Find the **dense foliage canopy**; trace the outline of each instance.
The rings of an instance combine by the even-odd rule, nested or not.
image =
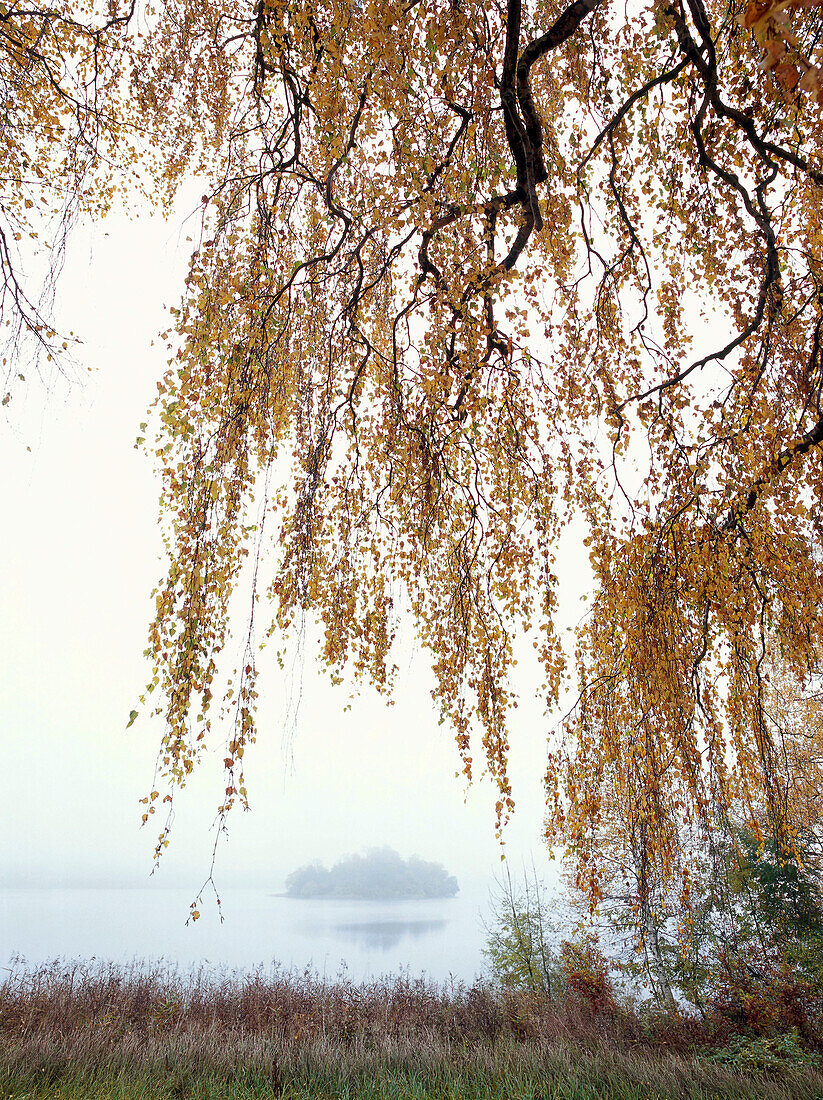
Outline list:
[[[820,94],[822,12],[816,0],[573,0],[207,0],[168,0],[141,14],[132,9],[80,24],[67,10],[0,7],[9,141],[3,152],[6,225],[25,218],[28,163],[46,165],[60,185],[104,203],[114,174],[145,163],[162,197],[192,165],[208,171],[202,226],[153,419],[171,562],[158,592],[149,649],[165,732],[159,770],[182,784],[206,741],[215,693],[232,715],[221,816],[246,795],[242,757],[253,736],[258,638],[290,639],[319,624],[325,661],[390,691],[396,622],[408,614],[432,657],[438,704],[454,729],[467,776],[478,754],[499,788],[499,819],[514,805],[506,769],[518,638],[533,637],[550,711],[570,674],[580,698],[551,744],[548,839],[568,845],[593,904],[601,895],[607,853],[631,852],[639,897],[679,880],[687,903],[689,839],[740,823],[789,847],[812,813],[791,779],[798,730],[784,723],[778,695],[809,708],[820,668],[823,415]],[[569,653],[556,630],[558,537],[570,519],[582,520],[597,592]],[[231,598],[248,557],[255,585],[237,673],[218,679]],[[819,740],[804,748],[819,773]]]

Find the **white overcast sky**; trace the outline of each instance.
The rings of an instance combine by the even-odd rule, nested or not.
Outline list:
[[[0,806],[0,884],[141,884],[150,873],[154,831],[139,830],[139,798],[150,789],[158,731],[140,720],[127,732],[125,723],[148,674],[142,654],[151,607],[150,591],[162,572],[157,515],[157,487],[147,457],[132,446],[165,365],[164,349],[151,341],[169,322],[163,306],[178,304],[187,263],[186,230],[180,219],[119,216],[76,232],[58,293],[59,317],[84,340],[76,358],[92,371],[72,390],[57,380],[48,394],[36,381],[9,409],[9,422],[0,425],[2,621],[0,691],[0,739],[6,779]],[[456,874],[486,875],[499,867],[500,849],[494,837],[493,790],[487,782],[465,791],[454,744],[431,702],[426,657],[408,640],[394,708],[365,690],[350,706],[346,688],[334,688],[306,661],[302,700],[292,745],[283,737],[287,684],[268,667],[258,744],[246,755],[252,813],[234,815],[229,839],[219,852],[216,878],[226,894],[233,885],[277,885],[288,871],[310,858],[329,859],[383,843],[441,861]],[[547,732],[550,722],[531,682],[524,681],[512,733],[512,772],[517,811],[506,833],[509,858],[546,860],[540,839]],[[158,876],[169,885],[197,885],[208,869],[213,811],[219,797],[222,742],[215,741],[210,761],[180,795],[172,843]],[[569,623],[575,619],[588,572],[583,548],[570,546],[559,564]]]

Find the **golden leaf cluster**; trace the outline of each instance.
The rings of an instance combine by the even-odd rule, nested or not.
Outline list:
[[[809,800],[787,795],[785,729],[770,718],[769,668],[779,666],[804,698],[814,691],[821,658],[823,470],[820,76],[823,9],[813,2],[642,0],[617,8],[601,0],[321,0],[172,1],[98,29],[110,105],[93,116],[96,139],[110,144],[111,172],[134,163],[164,197],[193,169],[210,179],[201,210],[202,230],[173,330],[152,424],[171,564],[158,590],[149,643],[158,711],[166,721],[159,771],[182,785],[208,738],[214,699],[230,717],[220,815],[247,801],[243,754],[254,738],[259,642],[316,633],[330,673],[365,678],[390,694],[397,624],[408,617],[431,656],[438,707],[453,727],[467,777],[481,765],[497,784],[498,824],[514,806],[506,759],[515,720],[514,664],[522,637],[533,638],[549,711],[570,685],[580,696],[551,746],[549,837],[574,853],[593,904],[598,902],[605,848],[621,837],[645,861],[644,882],[684,878],[684,837],[737,817],[789,839]],[[38,84],[16,97],[19,166],[8,170],[22,181],[24,154],[85,196],[66,154],[88,131],[52,88],[45,61]],[[569,651],[555,627],[564,579],[556,558],[562,530],[582,521],[597,593]],[[20,41],[58,52],[80,85],[90,25],[42,16],[43,35],[8,8]],[[244,592],[248,601],[235,672],[220,665]],[[22,183],[7,188],[22,224],[27,192]],[[93,193],[101,209],[107,200],[104,170]]]

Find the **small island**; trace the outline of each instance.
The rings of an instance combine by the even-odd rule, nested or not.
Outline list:
[[[286,878],[286,893],[288,897],[306,899],[354,899],[377,900],[400,899],[426,899],[452,897],[457,894],[459,888],[456,878],[448,873],[442,865],[425,861],[415,855],[405,860],[393,849],[386,847],[370,850],[364,855],[350,855],[340,860],[329,869],[317,862],[300,867]]]

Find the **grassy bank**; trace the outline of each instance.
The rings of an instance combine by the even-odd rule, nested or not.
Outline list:
[[[30,974],[13,974],[0,989],[0,1097],[21,1099],[100,1100],[320,1097],[488,1100],[581,1100],[598,1097],[626,1100],[674,1098],[823,1098],[823,1075],[807,1063],[814,1056],[799,1050],[795,1058],[778,1057],[762,1046],[765,1069],[753,1074],[711,1060],[729,1051],[728,1038],[682,1020],[644,1020],[630,1011],[595,1015],[575,1001],[554,1003],[520,995],[505,995],[483,986],[447,990],[401,977],[360,987],[345,981],[323,982],[311,974],[213,978],[156,970],[52,966]],[[744,1045],[747,1058],[760,1047]]]

